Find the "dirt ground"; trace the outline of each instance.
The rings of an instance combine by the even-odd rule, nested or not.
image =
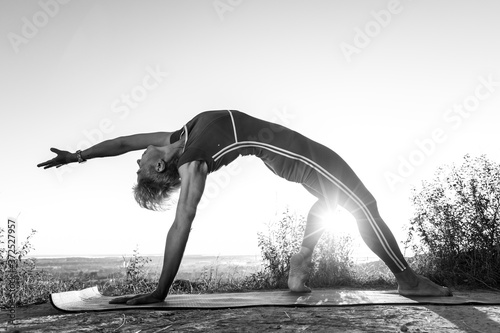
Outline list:
[[[78,313],[66,313],[58,311],[49,304],[40,304],[16,309],[16,325],[7,325],[7,315],[2,313],[0,319],[0,332],[131,332],[135,333],[172,332],[441,332],[445,333],[450,332],[500,332],[500,306],[370,306],[297,308],[283,307],[262,307],[214,310],[194,310],[152,311],[140,310]]]

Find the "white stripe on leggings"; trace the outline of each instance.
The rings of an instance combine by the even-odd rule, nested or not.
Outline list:
[[[237,149],[249,147],[255,147],[264,148],[277,154],[293,159],[298,160],[314,169],[337,186],[352,200],[360,207],[367,218],[370,224],[382,246],[388,255],[394,262],[398,268],[402,271],[406,269],[405,265],[402,263],[390,247],[389,243],[383,234],[372,215],[361,199],[360,199],[345,185],[320,165],[306,157],[266,143],[251,141],[242,141],[230,145],[213,155],[214,161],[216,161],[226,154]]]

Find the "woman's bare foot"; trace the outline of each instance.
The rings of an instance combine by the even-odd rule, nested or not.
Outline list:
[[[293,292],[298,292],[307,293],[311,292],[311,289],[305,285],[305,281],[306,281],[309,275],[309,265],[312,257],[305,257],[302,253],[298,253],[293,255],[290,260],[290,268],[288,280],[288,285],[289,289]]]
[[[396,273],[395,276],[398,283],[398,291],[400,295],[405,296],[425,296],[429,297],[433,296],[437,297],[444,296],[452,296],[452,293],[449,288],[440,286],[436,284],[428,279],[422,276],[416,274],[409,268],[404,271],[400,273]]]

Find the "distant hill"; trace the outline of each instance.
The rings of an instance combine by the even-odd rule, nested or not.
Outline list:
[[[88,257],[48,257],[34,258],[36,261],[37,270],[42,270],[61,277],[68,277],[80,275],[91,275],[100,278],[104,278],[114,274],[120,274],[124,272],[126,263],[132,256],[122,256]],[[186,255],[183,259],[178,275],[179,278],[190,279],[197,277],[204,271],[217,268],[221,273],[229,269],[236,270],[241,273],[256,271],[260,264],[260,257],[253,255],[217,256],[193,255]],[[143,256],[152,260],[145,267],[150,275],[160,274],[163,262],[163,256]]]

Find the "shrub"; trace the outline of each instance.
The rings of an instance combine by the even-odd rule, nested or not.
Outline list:
[[[0,250],[0,278],[1,286],[0,303],[3,307],[9,305],[22,306],[32,304],[37,304],[47,302],[51,293],[79,290],[96,285],[94,281],[86,280],[79,276],[63,279],[53,275],[45,271],[37,269],[36,264],[36,259],[32,258],[27,258],[27,256],[33,248],[31,242],[37,231],[33,230],[27,238],[20,246],[15,254],[16,268],[13,273],[7,265],[6,258],[7,252],[4,250]],[[126,278],[120,278],[111,282],[107,282],[100,286],[103,289],[111,289],[113,293],[121,294],[132,293],[144,293],[151,292],[156,286],[156,282],[149,281],[146,275],[145,265],[151,260],[140,256],[137,248],[130,260],[126,260],[125,271]],[[8,281],[15,281],[16,285],[15,293],[7,288]],[[4,237],[5,230],[0,227],[0,247],[4,242]]]
[[[410,223],[406,245],[412,248],[416,255],[411,262],[418,272],[429,276],[442,283],[457,285],[479,285],[491,287],[500,287],[500,165],[487,159],[484,155],[476,158],[465,155],[463,163],[459,166],[452,165],[440,167],[431,181],[423,181],[421,190],[413,189],[411,198],[415,211]]]
[[[0,275],[2,283],[1,287],[0,304],[5,305],[11,305],[20,306],[47,302],[51,293],[79,289],[86,287],[84,283],[76,279],[65,280],[55,279],[52,275],[44,271],[38,270],[36,266],[36,259],[32,258],[27,258],[27,256],[33,248],[31,240],[37,232],[33,229],[15,253],[15,270],[13,273],[7,266],[7,251],[0,251]],[[16,285],[16,289],[14,293],[7,289],[7,282],[14,281]],[[3,244],[4,229],[0,228],[0,245]]]
[[[306,222],[305,217],[291,213],[287,208],[279,220],[269,224],[266,233],[258,233],[258,241],[265,269],[249,276],[245,282],[250,289],[260,289],[287,288],[290,257],[300,250]],[[337,237],[329,233],[325,233],[320,239],[313,254],[311,271],[309,281],[310,287],[324,287],[344,285],[352,282],[353,276],[352,241],[350,236]]]
[[[246,285],[247,275],[242,271],[241,266],[230,264],[223,264],[218,256],[215,261],[208,266],[204,266],[199,276],[194,281],[189,283],[192,285],[191,291],[196,293],[203,292],[211,293],[218,292],[233,292],[251,289],[247,283]],[[183,280],[175,280],[170,292],[183,292],[185,288],[182,288]],[[177,284],[180,284],[180,288],[177,288]]]
[[[353,244],[353,240],[350,235],[336,236],[332,233],[326,232],[320,239],[313,254],[312,261],[314,266],[309,281],[310,287],[327,287],[343,285],[351,283],[353,279],[353,272],[354,262],[352,258]]]
[[[106,293],[107,294],[117,295],[134,294],[151,293],[156,289],[157,283],[148,277],[148,271],[145,266],[152,260],[150,258],[141,256],[137,247],[129,259],[123,257],[123,265],[125,276],[114,279],[102,286]]]
[[[255,281],[257,285],[267,288],[287,288],[287,283],[289,267],[289,262],[292,255],[300,250],[303,235],[305,228],[305,217],[292,214],[287,207],[281,218],[268,224],[267,233],[258,232],[258,244],[261,250],[261,255],[263,260],[264,270],[262,273],[256,273],[250,279]]]
[[[37,233],[33,229],[30,234],[17,250],[13,257],[9,258],[6,250],[0,251],[0,274],[2,283],[1,288],[0,302],[2,305],[7,304],[12,304],[16,306],[27,304],[38,303],[48,296],[48,291],[50,287],[50,283],[41,283],[44,279],[44,273],[36,270],[36,260],[33,258],[26,258],[32,247],[30,240]],[[4,237],[5,230],[0,227],[0,247],[4,244]],[[15,259],[14,272],[7,264],[7,259]],[[16,288],[14,292],[7,287],[10,281],[14,281]]]

